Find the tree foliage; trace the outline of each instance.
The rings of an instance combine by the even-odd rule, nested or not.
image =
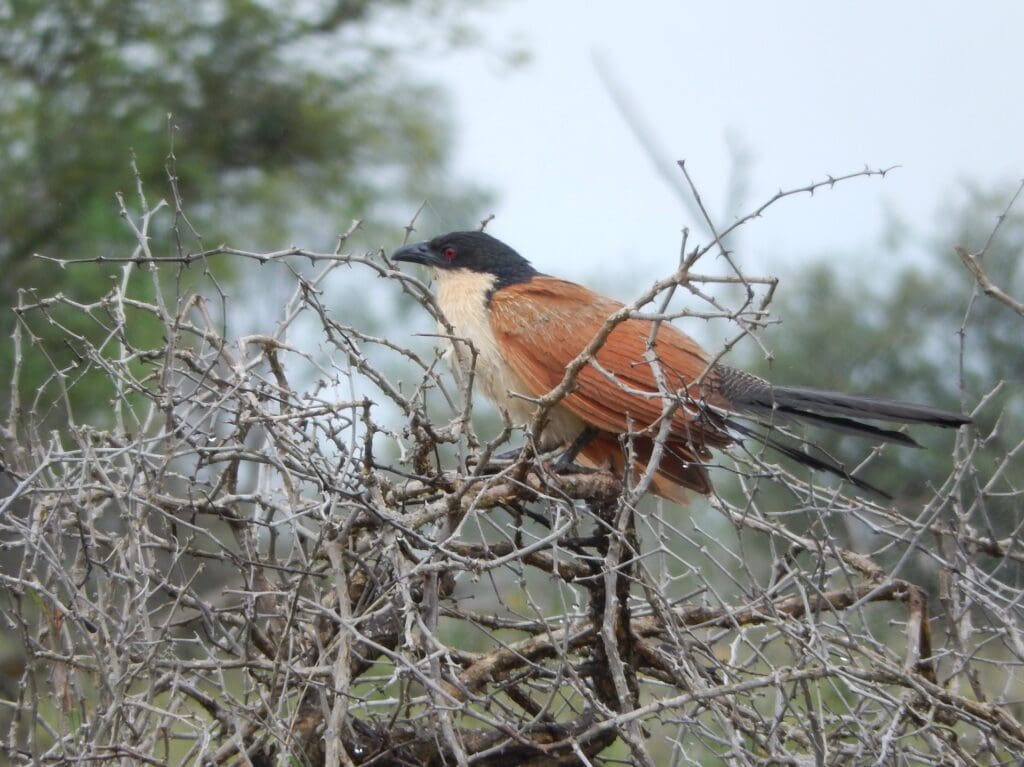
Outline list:
[[[188,242],[195,249],[230,238],[242,248],[256,241],[288,243],[309,228],[342,231],[354,217],[385,223],[393,210],[406,211],[423,199],[429,187],[434,207],[464,213],[475,192],[466,185],[435,182],[446,169],[449,145],[443,93],[409,75],[401,60],[400,48],[434,33],[440,39],[458,2],[320,0],[312,3],[265,3],[248,0],[185,0],[177,2],[101,0],[0,3],[0,174],[5,179],[0,191],[0,306],[14,305],[17,289],[41,289],[91,299],[109,289],[108,272],[72,275],[45,268],[32,254],[61,258],[118,254],[135,243],[116,219],[115,193],[133,191],[132,152],[143,184],[172,197],[168,174],[189,207],[190,225],[204,237]],[[407,30],[386,36],[374,25],[385,11]],[[0,312],[0,336],[9,337],[14,316]],[[5,345],[0,368],[9,370],[10,356]],[[179,221],[183,237],[191,228]]]
[[[857,268],[858,257],[833,254],[785,272],[771,309],[780,322],[761,333],[772,359],[751,355],[744,364],[775,381],[922,402],[955,410],[995,394],[977,416],[982,428],[992,432],[988,444],[993,452],[1003,454],[1013,445],[1024,418],[1017,387],[1024,376],[1019,318],[1006,306],[984,296],[964,280],[964,267],[955,251],[958,246],[977,253],[984,246],[996,223],[1002,221],[984,260],[994,281],[1014,295],[1024,294],[1024,269],[1014,254],[1024,251],[1024,215],[1012,210],[1001,219],[1012,189],[965,186],[951,199],[937,232],[917,249],[916,257],[904,259],[902,264],[869,274]],[[873,482],[904,499],[928,493],[928,483],[948,467],[948,457],[940,447],[949,442],[948,434],[913,429],[914,438],[938,450],[914,451],[886,448],[884,458],[866,469]],[[812,440],[856,466],[867,454],[863,440],[814,432]],[[910,252],[915,242],[895,243]],[[1006,428],[994,429],[997,419],[1002,419]]]

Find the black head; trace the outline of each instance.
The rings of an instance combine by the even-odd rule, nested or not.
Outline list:
[[[431,240],[405,246],[394,252],[392,260],[416,263],[441,271],[462,269],[496,275],[495,288],[527,281],[538,273],[527,260],[506,244],[484,232],[466,231],[440,235]]]

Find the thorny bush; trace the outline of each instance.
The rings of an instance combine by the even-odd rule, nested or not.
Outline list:
[[[498,453],[529,441],[530,428],[474,418],[473,380],[454,384],[424,329],[442,320],[425,283],[393,268],[383,253],[350,253],[343,235],[334,253],[185,248],[193,238],[179,204],[148,207],[140,187],[135,211],[121,209],[138,242],[134,252],[53,262],[56,269],[116,268],[112,290],[90,303],[23,292],[17,311],[15,393],[27,358],[50,361],[50,376],[37,393],[15,395],[2,435],[0,606],[9,648],[0,709],[3,745],[10,763],[311,765],[806,764],[1007,764],[1024,759],[1024,728],[1020,716],[1024,646],[1019,525],[993,524],[988,499],[1022,492],[1010,471],[1017,448],[978,468],[987,435],[963,429],[956,439],[949,470],[916,505],[881,503],[841,487],[823,488],[752,453],[722,459],[739,480],[688,509],[640,500],[641,488],[602,472],[553,469],[552,456]],[[835,183],[781,193],[703,247],[683,246],[678,266],[632,306],[676,318],[669,301],[677,290],[735,331],[725,348],[765,323],[774,282],[744,277],[718,242],[783,196]],[[253,334],[230,333],[233,306],[208,267],[218,259],[234,259],[236,272],[259,266],[292,291],[275,317],[259,316]],[[359,307],[331,304],[337,284],[387,303],[401,294],[418,308],[411,318],[374,330]],[[760,508],[757,489],[766,483],[783,486],[803,526]],[[69,391],[98,376],[109,394],[109,406],[76,413]],[[34,326],[62,323],[69,357],[33,347]],[[981,255],[961,253],[981,274]],[[965,271],[964,292],[981,290]],[[714,290],[732,285],[732,304]]]

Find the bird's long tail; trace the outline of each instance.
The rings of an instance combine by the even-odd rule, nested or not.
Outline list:
[[[775,386],[757,376],[725,366],[717,366],[716,392],[728,402],[730,411],[766,424],[799,421],[865,437],[916,447],[920,445],[905,433],[862,422],[863,420],[905,424],[922,424],[951,428],[971,423],[971,418],[963,414],[928,406],[868,396],[862,396],[802,387]]]
[[[720,365],[715,368],[715,393],[726,401],[729,415],[747,418],[763,426],[775,427],[800,422],[866,438],[913,447],[921,447],[916,441],[904,432],[876,425],[865,421],[905,424],[922,424],[947,428],[955,428],[972,422],[969,416],[933,407],[868,396],[861,396],[802,387],[775,386],[761,378],[739,370]],[[727,421],[733,429],[812,468],[826,471],[843,477],[866,489],[880,491],[853,477],[840,465],[826,455],[813,455],[738,423],[731,416]]]

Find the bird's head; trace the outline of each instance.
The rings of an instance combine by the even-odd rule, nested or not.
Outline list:
[[[435,278],[443,279],[446,273],[462,270],[495,276],[494,288],[526,281],[538,273],[527,260],[506,244],[486,233],[477,231],[445,233],[427,241],[407,245],[394,252],[392,260],[420,264],[430,269]]]

